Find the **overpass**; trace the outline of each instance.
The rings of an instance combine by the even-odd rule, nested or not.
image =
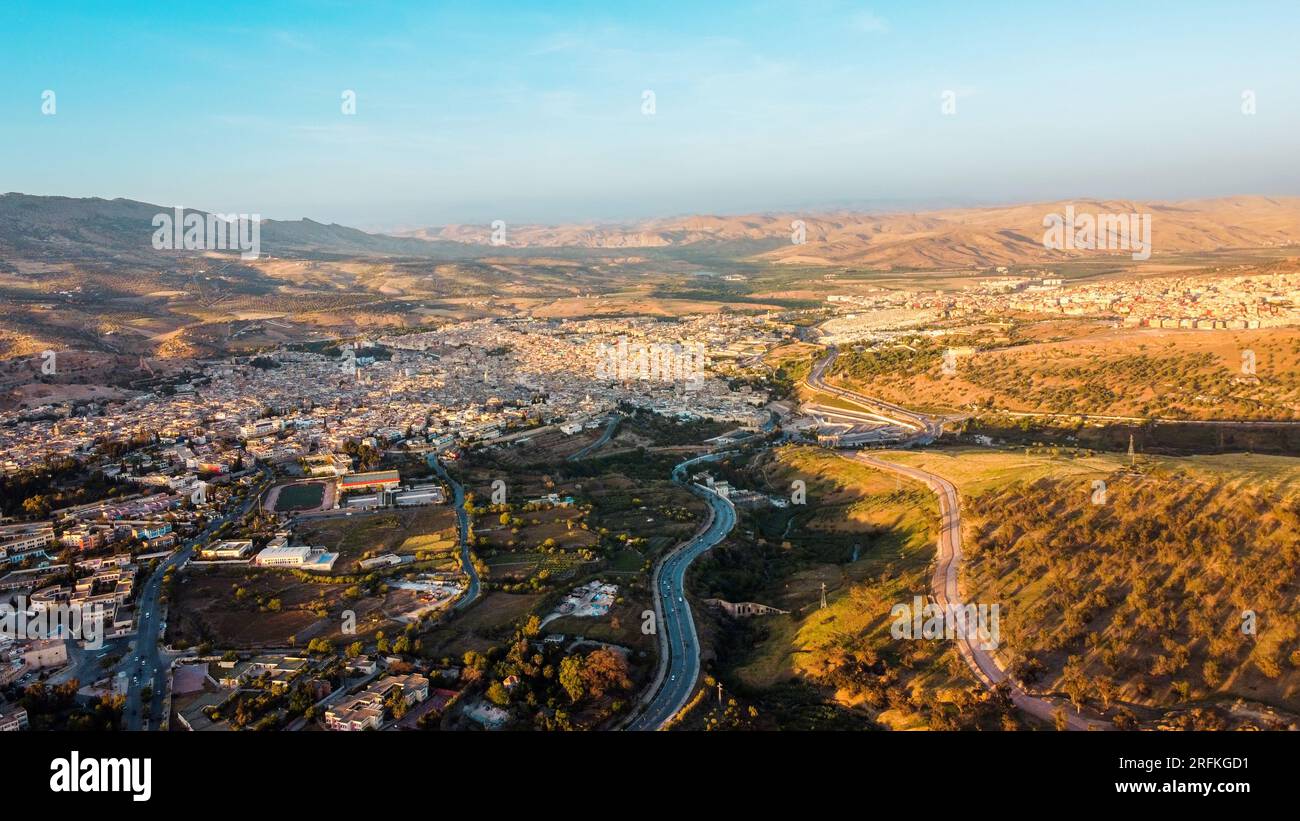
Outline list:
[[[863,395],[850,390],[829,384],[825,380],[825,374],[838,354],[838,349],[833,345],[828,347],[827,355],[815,363],[804,384],[811,390],[831,395],[857,406],[873,416],[913,432],[904,442],[924,444],[934,440],[941,434],[942,420],[906,409],[898,405]]]

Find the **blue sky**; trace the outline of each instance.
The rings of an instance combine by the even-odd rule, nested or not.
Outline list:
[[[129,198],[280,218],[308,217],[376,229],[450,222],[612,220],[662,215],[892,203],[989,203],[1085,196],[1175,198],[1243,193],[1300,194],[1300,3],[1110,2],[656,2],[634,10],[617,3],[257,2],[8,2],[0,6],[0,191]],[[42,91],[55,91],[56,114],[42,115]],[[341,113],[341,95],[356,91],[356,115]],[[1245,90],[1255,92],[1256,114],[1241,113]],[[655,92],[655,114],[641,112],[644,91]],[[944,91],[955,94],[956,114],[942,113]]]

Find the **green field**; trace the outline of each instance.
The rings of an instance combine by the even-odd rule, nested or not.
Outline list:
[[[275,506],[276,512],[287,512],[314,509],[322,504],[326,488],[324,484],[319,482],[313,482],[289,485],[281,488]]]
[[[505,552],[489,557],[485,561],[490,570],[489,578],[496,580],[524,580],[544,570],[549,571],[551,577],[563,579],[571,577],[584,562],[577,554],[561,553],[546,554],[533,551],[520,551],[518,552]]]

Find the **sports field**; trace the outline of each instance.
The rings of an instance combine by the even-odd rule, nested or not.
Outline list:
[[[280,488],[274,507],[276,512],[286,512],[316,509],[323,503],[325,491],[325,484],[320,482],[312,482],[288,485]]]

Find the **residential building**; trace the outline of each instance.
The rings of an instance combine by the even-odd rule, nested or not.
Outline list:
[[[0,732],[12,732],[24,730],[29,727],[27,710],[19,705],[0,704]]]

